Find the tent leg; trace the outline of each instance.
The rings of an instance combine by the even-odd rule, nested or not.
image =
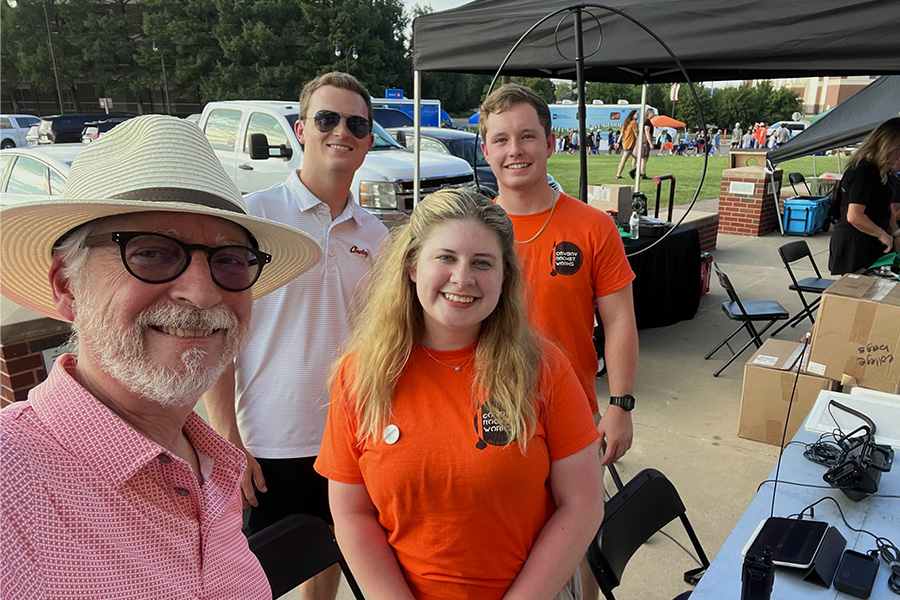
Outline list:
[[[582,202],[588,203],[588,195],[587,191],[588,181],[586,127],[586,112],[584,66],[584,58],[582,30],[582,9],[578,8],[575,12],[576,71],[578,102],[579,155],[580,162],[579,197]]]
[[[415,69],[413,75],[414,109],[414,115],[415,143],[413,151],[414,152],[413,193],[413,207],[417,206],[420,194],[420,147],[419,143],[421,123],[421,72]],[[398,211],[404,211],[406,207],[397,206]]]
[[[640,172],[642,156],[642,151],[644,135],[644,121],[646,118],[646,110],[648,85],[646,82],[642,84],[641,103],[639,118],[638,137],[636,143],[637,152],[636,155],[635,180],[634,191],[636,193],[640,191],[641,181]]]

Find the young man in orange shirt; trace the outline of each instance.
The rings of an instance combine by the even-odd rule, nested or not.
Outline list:
[[[605,359],[609,377],[610,403],[598,425],[601,442],[607,448],[601,464],[608,465],[622,457],[632,445],[633,431],[631,415],[638,350],[638,339],[634,314],[631,283],[634,278],[615,224],[608,215],[566,195],[552,190],[547,183],[547,160],[553,154],[554,143],[549,106],[529,88],[511,84],[495,90],[483,103],[479,116],[483,152],[498,181],[499,195],[496,201],[506,210],[513,222],[520,259],[529,288],[526,292],[532,323],[565,350],[574,366],[596,417],[599,412],[593,383],[599,365],[592,340],[595,305],[601,319],[606,338]],[[598,589],[585,559],[581,565],[586,598],[598,598]]]

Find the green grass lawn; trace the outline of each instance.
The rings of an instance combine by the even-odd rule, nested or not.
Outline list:
[[[703,161],[700,156],[651,156],[648,162],[648,176],[672,174],[676,177],[676,204],[685,204],[690,202],[699,184]],[[548,170],[560,183],[568,194],[578,198],[579,178],[579,155],[555,154],[548,160]],[[605,155],[588,155],[588,184],[629,184],[633,181],[627,174],[630,164],[626,166],[623,179],[615,180],[615,174],[620,157]],[[728,155],[710,157],[706,176],[698,200],[704,200],[718,197],[722,171],[728,168]],[[783,181],[787,186],[787,173],[798,171],[808,178],[814,176],[813,157],[805,157],[781,163],[778,167],[784,170]],[[815,161],[816,172],[820,174],[827,172],[838,172],[837,156],[818,156]],[[651,201],[655,201],[656,185],[652,182],[643,182],[641,188]],[[662,203],[667,202],[670,184],[663,182]],[[847,157],[841,157],[842,165],[846,166]]]

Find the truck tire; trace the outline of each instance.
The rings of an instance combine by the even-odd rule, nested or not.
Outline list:
[[[15,148],[16,146],[15,142],[13,140],[9,139],[4,139],[0,144],[0,149],[4,149]]]

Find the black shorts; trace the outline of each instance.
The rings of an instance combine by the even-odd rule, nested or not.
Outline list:
[[[306,514],[316,516],[332,526],[333,522],[328,500],[328,480],[314,471],[313,466],[316,456],[290,459],[270,459],[258,458],[266,483],[267,492],[255,492],[259,506],[244,510],[244,534],[249,536],[257,532],[291,514]]]

